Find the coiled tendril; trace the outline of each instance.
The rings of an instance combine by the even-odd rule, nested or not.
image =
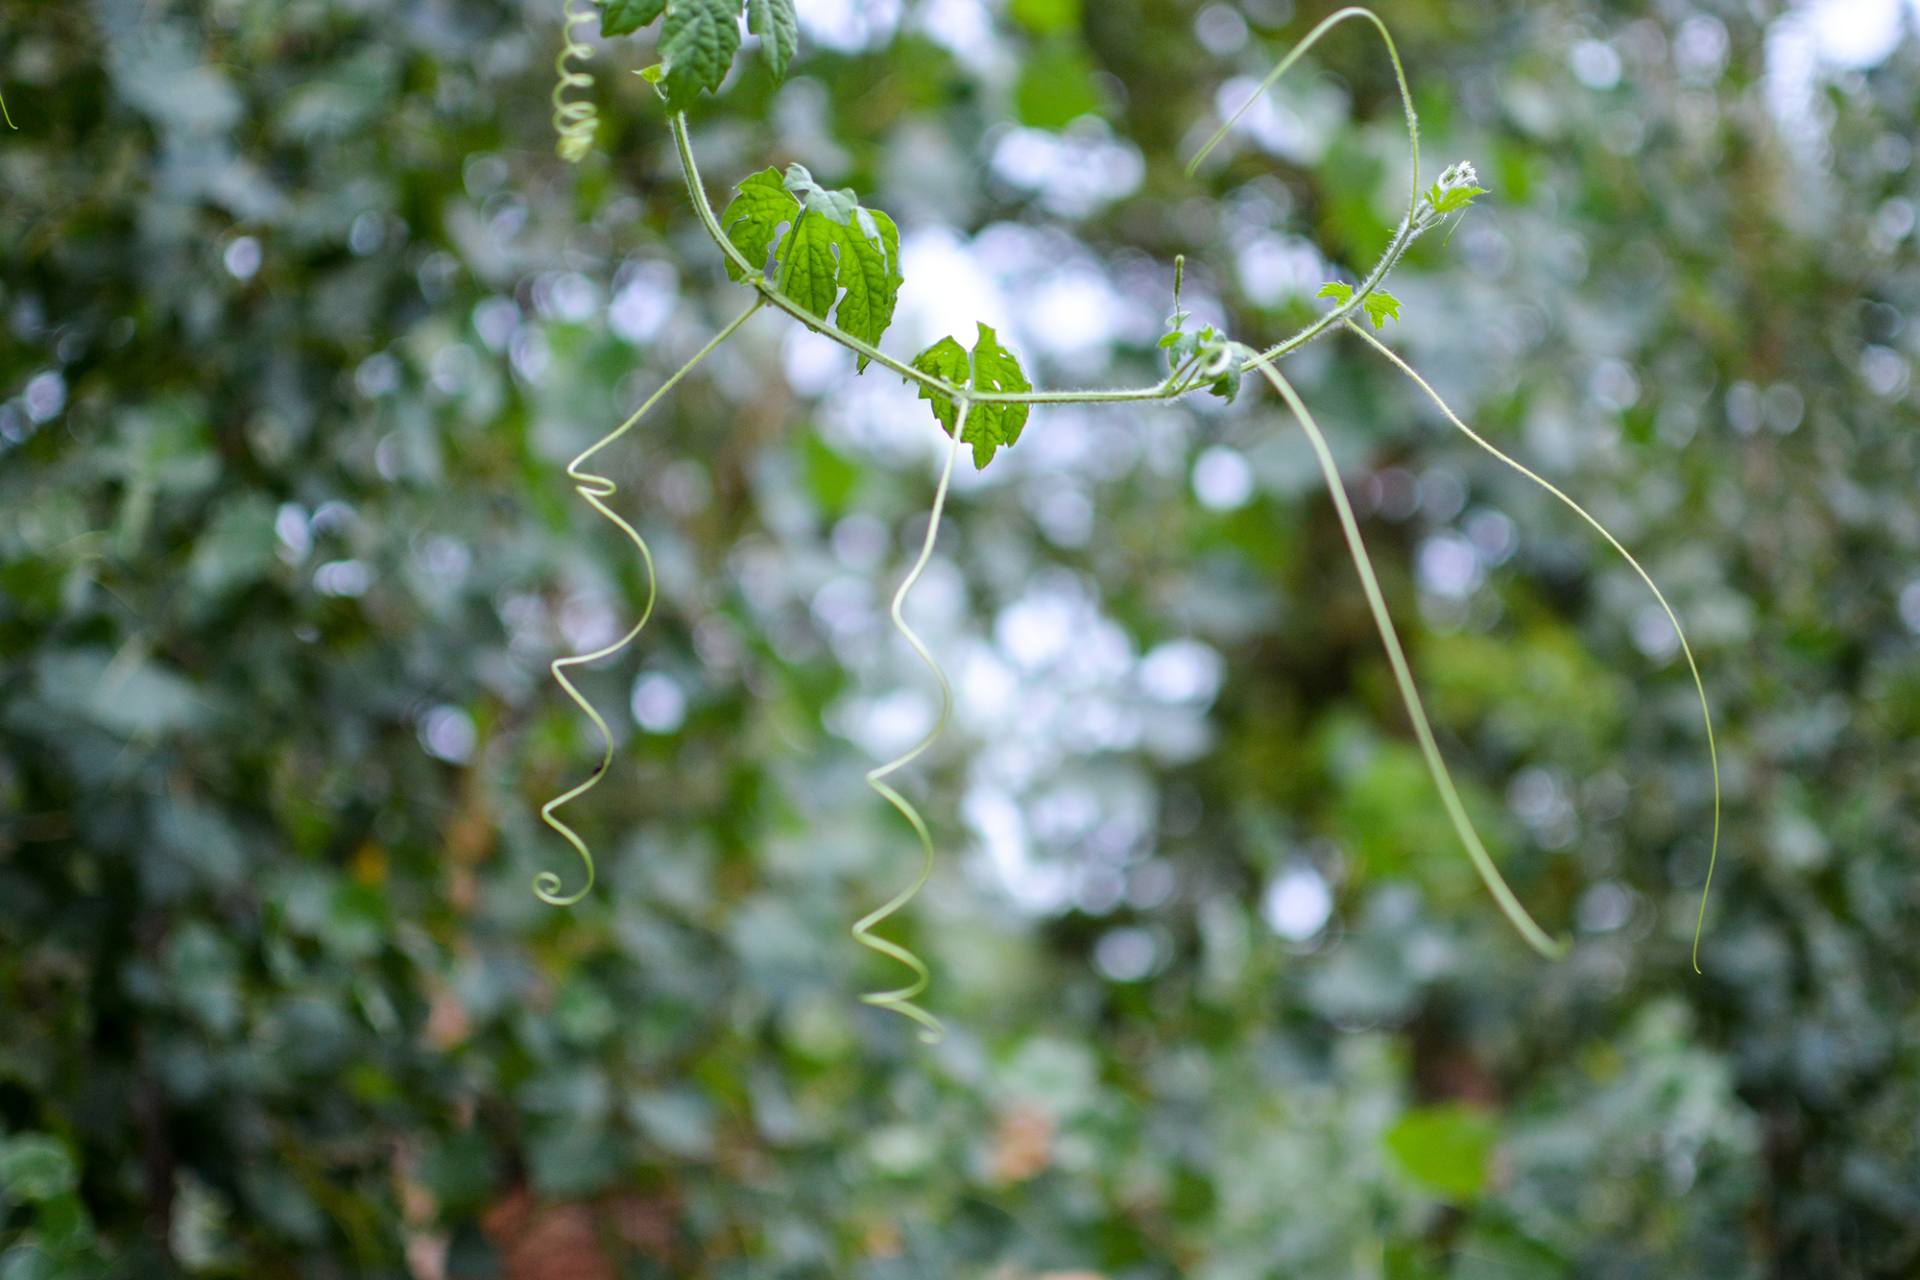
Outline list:
[[[590,4],[576,10],[574,0],[562,0],[563,24],[563,44],[555,63],[556,81],[551,96],[553,111],[552,123],[557,136],[556,152],[567,163],[579,163],[590,151],[598,125],[597,105],[589,98],[568,98],[570,90],[589,91],[594,83],[593,75],[575,66],[592,58],[593,48],[576,36],[575,27],[594,21],[595,12]]]
[[[866,784],[890,803],[912,827],[922,847],[922,861],[918,876],[895,896],[857,921],[851,928],[852,936],[864,947],[899,962],[912,972],[912,980],[900,988],[862,994],[859,998],[866,1004],[891,1010],[920,1023],[922,1042],[936,1043],[945,1035],[941,1022],[914,1001],[929,986],[930,974],[924,962],[909,949],[874,935],[872,929],[908,904],[928,880],[936,857],[929,829],[915,806],[884,780],[923,754],[943,732],[951,716],[952,690],[939,663],[903,618],[903,602],[922,575],[933,551],[970,404],[964,399],[959,402],[952,442],[938,483],[920,553],[893,597],[890,612],[893,626],[926,665],[937,683],[940,701],[937,719],[926,735],[905,752],[866,773]]]
[[[541,871],[533,880],[534,895],[551,906],[570,906],[580,901],[592,888],[596,878],[595,861],[589,847],[576,831],[556,816],[555,810],[595,787],[611,765],[615,742],[606,721],[566,675],[570,668],[595,662],[620,652],[636,638],[649,621],[657,596],[657,583],[650,549],[638,530],[604,503],[618,491],[611,478],[580,469],[589,459],[627,434],[682,378],[743,325],[763,304],[758,298],[661,384],[625,421],[570,462],[566,471],[581,498],[621,530],[639,552],[646,576],[646,601],[636,621],[624,635],[595,651],[557,658],[549,665],[552,676],[593,725],[602,742],[602,759],[587,778],[541,806],[541,820],[571,845],[583,863],[585,882],[573,893],[561,893],[562,879],[553,871]]]

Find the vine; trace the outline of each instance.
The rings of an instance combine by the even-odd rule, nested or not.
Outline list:
[[[950,720],[952,690],[931,651],[905,621],[902,607],[932,555],[958,454],[967,445],[977,469],[1017,442],[1034,405],[1169,401],[1199,390],[1232,402],[1246,373],[1258,372],[1300,426],[1318,464],[1421,754],[1452,828],[1495,903],[1530,947],[1553,958],[1567,947],[1537,924],[1507,884],[1468,815],[1434,735],[1327,440],[1305,403],[1277,361],[1336,328],[1351,332],[1411,379],[1473,443],[1553,495],[1595,529],[1649,587],[1678,635],[1700,703],[1713,779],[1713,833],[1692,946],[1695,970],[1720,835],[1721,786],[1712,719],[1703,679],[1676,612],[1638,560],[1581,504],[1468,427],[1408,363],[1355,320],[1364,315],[1376,330],[1400,315],[1400,303],[1382,285],[1416,239],[1451,218],[1456,223],[1485,191],[1471,163],[1449,165],[1429,187],[1421,187],[1418,119],[1399,53],[1385,22],[1365,7],[1344,7],[1314,26],[1200,148],[1187,168],[1192,174],[1251,105],[1335,27],[1359,20],[1376,30],[1390,60],[1407,126],[1411,169],[1407,209],[1374,266],[1357,284],[1329,281],[1319,292],[1333,307],[1278,343],[1257,351],[1209,325],[1189,333],[1181,299],[1185,258],[1174,259],[1173,306],[1162,340],[1168,373],[1149,387],[1039,391],[992,329],[981,323],[971,350],[949,335],[905,362],[880,349],[902,286],[898,230],[885,213],[862,206],[853,190],[826,190],[799,164],[748,175],[719,214],[708,199],[689,135],[686,110],[701,92],[718,89],[739,50],[742,0],[599,0],[602,36],[626,35],[659,20],[659,63],[640,72],[668,107],[668,122],[692,209],[719,252],[731,280],[755,292],[752,303],[654,391],[628,419],[580,455],[566,469],[580,496],[635,544],[646,572],[646,603],[629,631],[600,650],[555,659],[551,673],[602,739],[602,758],[589,777],[542,806],[542,819],[568,842],[583,863],[584,883],[570,894],[551,870],[536,876],[535,893],[554,906],[578,902],[595,882],[593,853],[555,811],[590,790],[610,768],[615,744],[606,722],[568,678],[569,669],[608,658],[630,645],[651,617],[657,588],[650,553],[636,529],[606,504],[616,491],[610,479],[581,469],[588,460],[626,435],[669,390],[762,307],[772,306],[855,353],[859,372],[875,364],[913,384],[950,440],[919,554],[892,597],[891,624],[933,674],[941,700],[935,725],[911,749],[866,773],[867,784],[905,818],[920,843],[923,858],[913,881],[851,926],[857,943],[907,969],[907,983],[860,997],[915,1021],[927,1041],[939,1038],[942,1024],[918,1003],[932,976],[919,956],[875,930],[907,905],[927,882],[936,860],[933,836],[918,810],[887,780],[929,749]],[[553,95],[559,153],[571,162],[587,154],[597,118],[591,104],[565,96],[593,81],[575,67],[592,53],[573,33],[585,16],[566,2],[566,34]],[[783,75],[798,46],[793,0],[745,0],[745,18],[773,75]]]

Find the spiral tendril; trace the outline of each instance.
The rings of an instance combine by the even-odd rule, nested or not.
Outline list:
[[[585,872],[583,885],[571,893],[562,893],[562,879],[553,871],[542,871],[533,878],[533,892],[543,903],[563,907],[576,904],[592,889],[596,878],[595,860],[588,845],[572,827],[556,816],[556,810],[595,787],[612,765],[614,738],[604,718],[568,677],[568,670],[613,656],[631,644],[648,623],[657,598],[657,581],[650,549],[638,530],[605,503],[618,492],[616,484],[606,476],[582,470],[588,460],[626,435],[681,379],[743,325],[763,303],[758,299],[666,379],[626,420],[571,461],[566,470],[580,497],[619,529],[638,551],[646,575],[646,600],[636,621],[621,637],[591,652],[560,657],[550,663],[551,675],[592,724],[602,743],[601,760],[586,778],[544,804],[539,811],[543,822],[567,841],[579,857]]]
[[[908,968],[912,980],[898,988],[861,994],[861,1002],[901,1014],[920,1025],[919,1039],[931,1045],[944,1037],[943,1024],[915,1001],[930,985],[929,969],[911,950],[874,934],[873,929],[908,904],[928,881],[936,857],[929,828],[915,806],[884,780],[923,754],[946,729],[952,709],[952,691],[943,669],[903,616],[903,603],[924,572],[934,547],[966,421],[970,402],[960,400],[953,435],[931,508],[926,533],[918,557],[896,591],[889,611],[893,626],[925,664],[937,683],[940,701],[939,712],[929,732],[904,753],[870,770],[865,776],[866,784],[891,804],[915,831],[923,854],[918,876],[897,894],[856,922],[850,930],[857,943]]]
[[[590,152],[599,121],[597,106],[590,98],[569,98],[570,91],[589,91],[594,83],[593,75],[576,67],[592,58],[593,48],[577,36],[575,28],[594,19],[594,11],[591,5],[575,9],[576,0],[562,0],[563,26],[563,44],[555,62],[556,81],[551,96],[553,108],[552,125],[557,136],[556,152],[567,163],[579,163]]]

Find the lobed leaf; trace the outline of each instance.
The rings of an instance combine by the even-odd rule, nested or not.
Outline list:
[[[614,37],[630,34],[649,24],[659,17],[666,7],[666,0],[603,0],[600,33],[604,37]]]
[[[802,165],[791,164],[783,176],[770,168],[743,180],[722,216],[723,229],[751,262],[763,263],[778,239],[774,277],[780,289],[806,311],[825,320],[830,311],[839,327],[865,342],[876,344],[891,323],[903,279],[899,267],[899,230],[887,214],[862,207],[851,189],[823,189]],[[778,234],[782,222],[791,224],[783,239]],[[857,365],[863,371],[870,359],[862,354]],[[741,274],[737,267],[729,267],[736,280]]]
[[[798,26],[793,0],[748,0],[748,29],[762,40],[762,54],[773,75],[782,79],[798,47]]]
[[[857,207],[852,224],[840,228],[840,268],[838,280],[845,290],[834,316],[839,325],[855,336],[875,345],[890,324],[903,280],[899,267],[899,236],[897,227],[886,213]],[[869,361],[866,355],[859,355],[857,368],[863,372]]]
[[[771,167],[746,177],[737,187],[735,196],[721,213],[722,227],[729,239],[756,270],[763,270],[783,224],[791,224],[799,214],[800,204],[787,188],[779,171]],[[730,276],[737,281],[745,275],[730,259],[726,265]]]
[[[1376,329],[1382,328],[1387,319],[1398,319],[1401,304],[1398,299],[1383,289],[1376,289],[1363,300],[1363,309]]]
[[[965,349],[952,336],[946,336],[920,353],[910,362],[912,367],[957,385],[967,385],[971,379],[971,361]],[[949,435],[954,431],[957,410],[954,400],[921,383],[918,396],[931,402],[932,412]]]
[[[1362,300],[1362,308],[1376,329],[1383,327],[1387,319],[1399,319],[1401,303],[1395,296],[1382,289],[1376,288]],[[1323,284],[1314,296],[1333,299],[1339,307],[1344,307],[1350,303],[1355,293],[1354,286],[1331,280]]]
[[[717,89],[730,68],[741,39],[739,23],[740,0],[671,0],[661,30],[659,48],[666,99],[671,110],[683,111],[691,105],[702,89]]]
[[[1030,405],[1023,403],[1006,404],[986,403],[976,405],[970,414],[964,439],[972,444],[976,469],[984,469],[997,447],[1014,445],[1029,417]],[[994,392],[1024,392],[1032,389],[1015,355],[1000,345],[994,330],[982,323],[978,325],[978,336],[973,352],[973,385],[975,389]]]
[[[1488,189],[1477,185],[1451,187],[1443,190],[1437,183],[1427,195],[1436,215],[1442,216],[1469,207],[1477,196],[1488,193]]]
[[[981,322],[971,357],[951,335],[923,350],[911,363],[914,368],[980,391],[1002,393],[1032,390],[1015,354],[1000,345],[995,330]],[[984,469],[998,448],[1016,443],[1029,416],[1030,404],[975,402],[967,418],[962,440],[971,445],[976,469]],[[954,429],[957,411],[952,399],[922,384],[918,396],[930,401],[935,417],[950,435]]]

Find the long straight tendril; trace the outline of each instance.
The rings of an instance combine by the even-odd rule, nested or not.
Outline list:
[[[538,872],[532,884],[539,900],[558,907],[577,904],[592,888],[597,874],[591,850],[577,832],[555,814],[559,808],[595,787],[611,766],[615,741],[604,718],[572,682],[567,670],[611,657],[627,647],[647,625],[657,598],[657,583],[650,548],[636,529],[604,501],[618,492],[611,478],[581,469],[590,459],[625,436],[682,378],[731,336],[762,306],[758,298],[664,381],[626,420],[567,464],[566,475],[575,482],[577,493],[601,515],[618,527],[637,550],[645,570],[647,598],[636,621],[619,639],[590,652],[556,658],[549,666],[554,679],[589,720],[602,741],[602,759],[587,778],[541,806],[542,821],[568,842],[578,855],[584,868],[584,883],[572,893],[561,893],[562,879],[553,870]]]
[[[1331,452],[1312,415],[1290,383],[1267,361],[1256,365],[1299,422],[1315,454],[1403,701],[1428,769],[1449,820],[1483,882],[1509,920],[1534,949],[1550,959],[1564,954],[1565,944],[1552,938],[1535,922],[1515,896],[1485,848],[1464,807],[1437,744]]]
[[[1359,326],[1348,322],[1349,327],[1424,391],[1448,421],[1481,448],[1552,495],[1581,518],[1602,537],[1648,587],[1674,629],[1695,687],[1703,720],[1712,775],[1713,797],[1713,819],[1709,863],[1702,889],[1692,946],[1692,963],[1696,973],[1700,972],[1698,953],[1720,836],[1722,800],[1720,775],[1711,710],[1701,673],[1676,611],[1644,567],[1601,522],[1564,491],[1484,438],[1454,413],[1435,389],[1397,353]]]
[[[884,780],[923,754],[944,731],[951,717],[952,689],[939,663],[904,618],[903,604],[923,573],[934,549],[955,462],[959,454],[970,403],[960,400],[952,438],[936,490],[920,552],[893,596],[890,611],[893,628],[902,636],[933,675],[939,691],[939,708],[934,724],[918,742],[898,756],[870,770],[865,776],[867,785],[889,802],[913,828],[922,849],[921,867],[912,882],[886,902],[854,923],[850,933],[861,945],[906,967],[913,977],[902,987],[864,994],[859,998],[865,1003],[897,1012],[921,1025],[920,1039],[935,1044],[945,1033],[940,1021],[915,1002],[931,980],[925,963],[909,949],[874,934],[873,929],[905,906],[926,885],[936,857],[929,828],[914,804]]]

